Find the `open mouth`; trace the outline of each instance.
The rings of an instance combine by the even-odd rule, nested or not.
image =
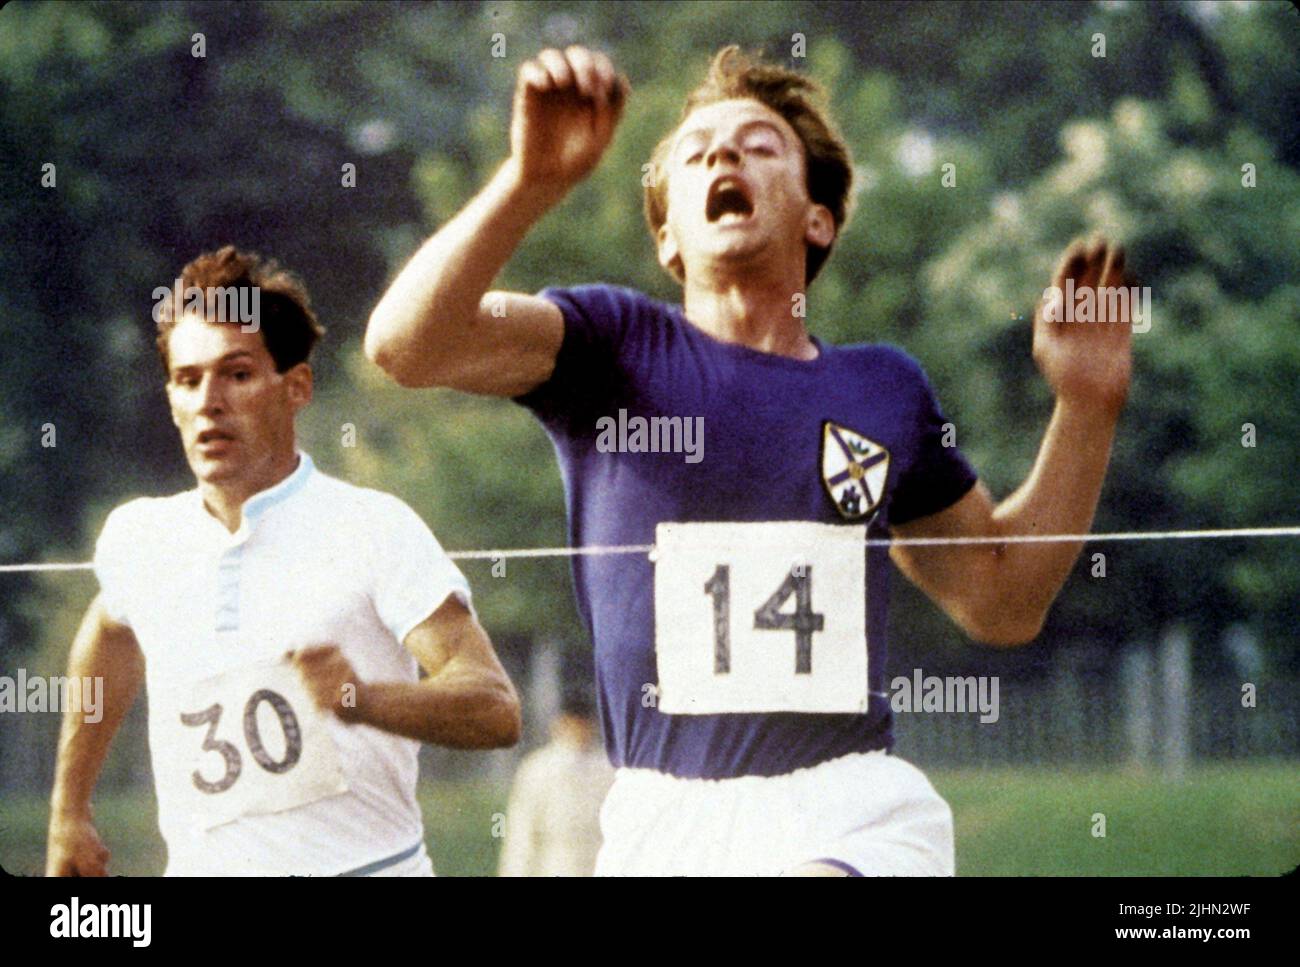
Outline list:
[[[716,223],[724,220],[735,221],[749,217],[753,212],[753,205],[747,186],[737,178],[723,177],[714,182],[709,191],[706,202],[706,217],[709,222]]]

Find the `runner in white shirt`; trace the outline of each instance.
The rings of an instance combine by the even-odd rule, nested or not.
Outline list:
[[[518,697],[472,612],[468,584],[419,517],[398,498],[327,477],[295,445],[294,416],[312,397],[309,351],[321,332],[299,282],[273,265],[229,247],[191,262],[181,274],[185,287],[258,287],[258,327],[214,320],[211,305],[162,307],[159,330],[170,407],[199,487],[169,498],[133,500],[110,513],[96,548],[95,566],[102,590],[84,618],[70,657],[70,675],[104,678],[105,709],[98,725],[65,715],[52,801],[47,873],[106,874],[108,855],[91,818],[90,795],[111,740],[143,682],[148,688],[150,745],[169,875],[431,875],[416,792],[418,741],[464,748],[492,748],[517,742],[520,726]]]

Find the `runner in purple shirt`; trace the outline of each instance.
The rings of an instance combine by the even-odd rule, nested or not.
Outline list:
[[[1012,496],[997,504],[948,438],[939,405],[918,363],[895,346],[827,346],[805,327],[806,293],[847,220],[852,168],[847,147],[818,103],[818,87],[798,74],[723,50],[652,158],[644,206],[660,262],[684,287],[681,307],[609,284],[545,290],[537,296],[488,289],[530,227],[596,166],[621,118],[629,87],[604,55],[573,47],[542,52],[518,71],[509,158],[481,193],[414,255],[373,313],[366,338],[367,354],[403,386],[443,386],[515,399],[536,414],[553,440],[564,477],[573,545],[654,545],[654,554],[589,554],[573,559],[579,609],[593,636],[605,744],[618,773],[602,815],[601,874],[948,874],[954,870],[951,812],[918,769],[893,756],[884,679],[888,563],[867,536],[962,538],[1085,533],[1091,525],[1130,377],[1129,320],[1078,326],[1034,319],[1033,355],[1057,400],[1032,474]],[[975,639],[1002,647],[1035,638],[1081,547],[1078,542],[893,545],[888,557]],[[1052,283],[1060,288],[1121,284],[1123,252],[1100,239],[1068,248]]]
[[[832,347],[813,337],[819,356],[805,361],[756,351],[716,339],[689,323],[680,311],[625,288],[590,286],[542,293],[565,313],[566,333],[551,378],[519,400],[540,417],[552,438],[563,470],[573,545],[652,545],[657,524],[664,521],[810,521],[870,524],[873,536],[887,536],[889,526],[944,510],[975,484],[975,474],[956,449],[942,446],[943,419],[917,362],[888,346]],[[770,714],[666,715],[643,703],[645,683],[656,683],[653,566],[646,555],[577,556],[573,564],[580,611],[595,641],[599,694],[607,747],[614,765],[653,769],[681,777],[718,779],[749,775],[777,776],[851,753],[888,748],[890,711],[884,681],[888,559],[876,548],[868,562],[869,714]],[[671,445],[675,414],[684,444],[694,419],[695,450],[601,449],[602,417],[613,413],[612,428],[622,424],[668,427]],[[881,449],[860,462],[886,469],[880,489],[846,471],[822,475],[825,447],[846,456],[860,439]]]

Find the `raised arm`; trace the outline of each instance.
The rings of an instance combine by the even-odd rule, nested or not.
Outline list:
[[[894,528],[899,537],[982,537],[1024,535],[1085,534],[1090,530],[1106,472],[1117,421],[1126,398],[1130,376],[1130,319],[1092,323],[1046,321],[1040,312],[1034,322],[1034,357],[1057,397],[1055,409],[1030,476],[1010,497],[996,505],[982,483],[947,510]],[[1082,547],[1078,541],[1005,544],[894,546],[890,554],[900,570],[931,597],[972,637],[990,644],[1019,645],[1037,636]],[[1124,255],[1118,248],[1096,240],[1089,248],[1077,243],[1066,251],[1052,285],[1064,290],[1067,278],[1075,278],[1075,287],[1124,285]]]
[[[97,597],[87,610],[73,644],[69,661],[68,678],[102,680],[102,718],[90,722],[81,703],[68,703],[63,715],[51,801],[46,866],[48,876],[106,876],[109,853],[94,828],[91,807],[91,796],[111,742],[144,682],[144,657],[130,628],[111,620]]]
[[[522,729],[519,699],[484,630],[457,597],[449,596],[433,614],[409,633],[403,643],[429,675],[419,682],[362,682],[336,645],[322,645],[298,650],[292,656],[318,706],[349,722],[367,724],[391,733],[439,745],[463,749],[508,747],[517,743]],[[349,701],[347,684],[355,688]]]
[[[594,168],[610,142],[625,103],[628,86],[605,55],[572,46],[563,53],[548,49],[519,67],[511,126],[511,155],[471,203],[427,241],[396,278],[371,315],[365,338],[366,355],[404,387],[443,386],[487,395],[514,396],[534,388],[550,376],[563,336],[563,319],[558,309],[546,300],[524,294],[487,290],[532,226]]]

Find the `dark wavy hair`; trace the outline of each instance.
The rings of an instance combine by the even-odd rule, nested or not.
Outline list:
[[[313,348],[324,332],[311,306],[307,291],[301,280],[272,260],[227,245],[213,252],[201,254],[182,269],[180,279],[182,292],[194,286],[207,292],[212,288],[258,287],[258,327],[277,371],[281,373],[308,359]],[[156,344],[165,369],[170,370],[168,346],[170,335],[178,321],[176,308],[171,298],[159,304]]]

